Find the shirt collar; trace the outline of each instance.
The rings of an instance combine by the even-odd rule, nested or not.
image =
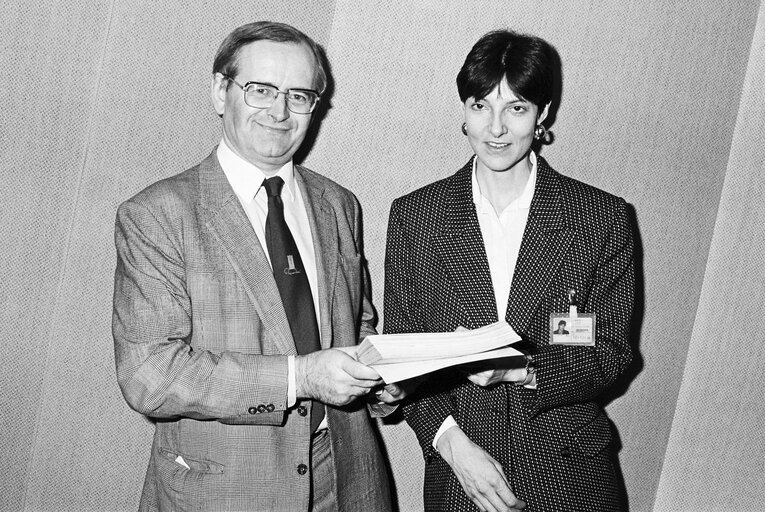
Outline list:
[[[534,151],[529,151],[529,159],[532,167],[529,178],[521,195],[507,206],[505,211],[514,210],[529,209],[531,204],[535,188],[538,167],[537,158]],[[493,208],[487,198],[481,193],[476,174],[477,166],[477,157],[473,158],[473,168],[471,180],[473,200],[479,213],[486,211],[493,211]]]
[[[217,156],[224,173],[236,194],[244,200],[249,201],[255,197],[262,185],[264,179],[274,176],[267,176],[261,169],[240,157],[226,144],[225,139],[222,139],[217,149]],[[289,161],[279,169],[275,175],[280,176],[284,181],[285,185],[282,191],[282,201],[294,201],[296,182],[294,172],[293,162]]]

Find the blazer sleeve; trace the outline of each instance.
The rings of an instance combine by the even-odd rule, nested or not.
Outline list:
[[[360,271],[361,281],[361,309],[358,342],[359,344],[369,335],[377,334],[376,326],[377,322],[377,315],[371,299],[372,294],[371,289],[371,281],[366,260],[364,257],[363,242],[363,231],[360,206],[357,199],[353,195],[353,233],[355,245],[359,254],[361,255],[360,262],[361,267]]]
[[[192,299],[186,285],[183,243],[162,216],[139,201],[128,201],[118,208],[115,231],[117,262],[115,274],[112,324],[118,382],[125,398],[131,407],[142,414],[156,418],[186,417],[217,420],[225,423],[282,424],[287,394],[287,356],[267,356],[230,351],[217,353],[193,348],[189,342],[192,335]]]
[[[392,205],[389,218],[385,259],[384,307],[384,333],[412,333],[425,332],[423,318],[421,314],[422,304],[418,297],[417,286],[414,278],[416,269],[412,268],[415,260],[411,253],[412,249],[403,218],[402,203],[399,198]],[[438,371],[421,384],[410,400],[405,400],[403,407],[404,417],[416,435],[426,458],[429,458],[435,451],[431,444],[439,428],[448,416],[456,416],[456,410],[453,406],[450,396],[439,384]]]
[[[532,415],[562,405],[591,401],[616,382],[631,361],[630,327],[634,301],[635,275],[633,238],[624,200],[618,199],[616,206],[610,210],[612,221],[608,227],[602,246],[590,248],[597,262],[591,278],[593,284],[586,302],[580,305],[580,312],[596,314],[596,342],[594,347],[585,347],[550,345],[547,340],[538,340],[537,346],[542,347],[535,356],[538,369],[536,390],[522,388],[518,390],[522,395],[523,402]]]

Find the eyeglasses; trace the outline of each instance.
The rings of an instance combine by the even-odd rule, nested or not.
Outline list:
[[[306,89],[295,89],[293,88],[283,91],[271,85],[251,81],[242,85],[228,75],[222,75],[228,80],[232,82],[243,90],[245,103],[250,107],[262,109],[271,107],[279,94],[284,94],[288,110],[294,113],[301,114],[309,114],[314,110],[320,98],[317,91]]]

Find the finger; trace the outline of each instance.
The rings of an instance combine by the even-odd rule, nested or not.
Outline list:
[[[380,403],[392,404],[400,401],[400,398],[392,395],[383,389],[380,393],[376,393],[376,397]]]
[[[504,512],[504,509],[496,509],[486,497],[482,495],[478,494],[473,499],[473,501],[479,509],[484,512]]]
[[[380,384],[382,380],[378,372],[376,372],[373,368],[357,362],[351,359],[348,359],[343,361],[341,368],[350,376],[357,380],[374,382],[376,384]]]
[[[395,383],[391,383],[384,386],[384,392],[386,392],[392,397],[399,398],[404,392],[403,388],[399,386],[399,385]]]

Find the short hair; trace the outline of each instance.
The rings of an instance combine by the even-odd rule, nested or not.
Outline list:
[[[561,319],[558,323],[558,326],[562,325],[564,326],[566,325],[566,321],[562,320]]]
[[[558,61],[556,50],[548,43],[539,37],[517,33],[510,30],[498,30],[487,33],[478,40],[468,54],[456,80],[459,96],[463,104],[470,96],[479,99],[484,98],[505,79],[512,91],[521,98],[535,104],[540,111],[553,100],[555,84],[555,66]]]
[[[259,21],[243,25],[232,31],[222,42],[215,55],[213,66],[213,73],[220,73],[234,78],[238,72],[238,55],[241,48],[250,43],[263,40],[285,43],[303,44],[312,52],[316,65],[316,74],[314,78],[314,85],[321,95],[327,87],[327,74],[324,64],[324,54],[321,46],[303,32],[287,24],[267,21]]]

